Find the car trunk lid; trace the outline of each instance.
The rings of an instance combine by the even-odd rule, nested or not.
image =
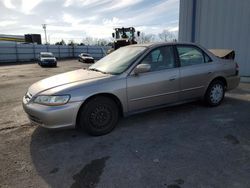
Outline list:
[[[231,49],[209,49],[209,51],[219,58],[224,59],[229,59],[234,60],[235,56],[235,51]]]

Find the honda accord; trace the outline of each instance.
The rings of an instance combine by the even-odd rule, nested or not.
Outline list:
[[[170,105],[183,103],[195,100],[204,100],[208,106],[218,106],[223,100],[225,92],[238,86],[240,78],[237,63],[232,59],[224,59],[215,55],[208,50],[198,45],[191,43],[156,43],[152,44],[140,44],[123,47],[106,56],[86,69],[81,69],[61,74],[44,79],[30,86],[27,92],[23,98],[23,107],[31,122],[47,128],[77,127],[85,130],[92,135],[101,135],[106,134],[112,131],[118,123],[119,117],[145,111]]]

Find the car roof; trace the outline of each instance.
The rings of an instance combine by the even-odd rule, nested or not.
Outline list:
[[[50,55],[53,55],[53,53],[49,52],[40,52],[41,55],[48,55],[46,54]]]
[[[156,42],[154,43],[147,43],[139,44],[129,45],[131,46],[146,47],[150,48],[153,47],[158,47],[168,45],[179,45],[177,44],[182,45],[196,45],[197,47],[197,44],[188,42]]]

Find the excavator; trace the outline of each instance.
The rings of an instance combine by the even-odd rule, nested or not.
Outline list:
[[[138,31],[136,32],[134,27],[126,27],[128,28],[120,27],[122,28],[117,28],[113,29],[116,31],[113,33],[112,32],[112,36],[115,40],[113,44],[113,47],[107,52],[110,53],[119,48],[125,46],[133,44],[137,44],[136,39],[135,41],[136,36],[139,37],[140,35],[140,31]]]

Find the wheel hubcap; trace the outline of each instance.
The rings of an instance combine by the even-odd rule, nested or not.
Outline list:
[[[102,105],[98,106],[91,112],[90,117],[90,121],[93,127],[97,129],[101,129],[105,128],[108,124],[111,118],[111,114],[110,110],[105,106]]]
[[[218,103],[222,100],[223,96],[223,89],[222,85],[218,84],[217,84],[213,86],[211,90],[210,97],[211,101],[216,104],[217,103]]]

